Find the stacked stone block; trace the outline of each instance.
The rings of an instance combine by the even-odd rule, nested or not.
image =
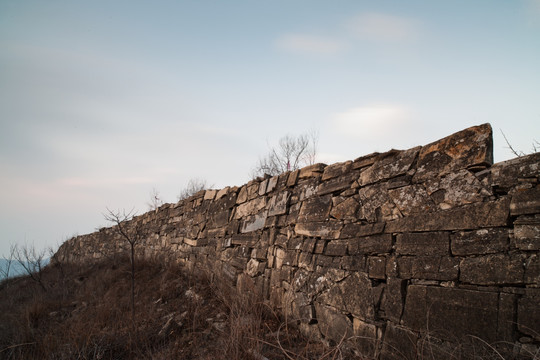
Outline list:
[[[133,219],[129,225],[143,230],[138,251],[145,256],[183,263],[191,268],[209,271],[218,278],[247,291],[255,291],[308,334],[335,343],[344,340],[366,357],[385,359],[414,359],[428,351],[444,358],[466,349],[465,345],[479,338],[506,353],[524,357],[537,349],[540,342],[540,153],[493,165],[491,127],[487,124],[467,129],[430,144],[408,150],[372,154],[350,161],[329,165],[317,164],[273,177],[253,180],[243,186],[204,191],[176,204],[169,204]],[[56,258],[66,261],[82,261],[117,254],[125,247],[112,228],[68,240],[59,251]]]

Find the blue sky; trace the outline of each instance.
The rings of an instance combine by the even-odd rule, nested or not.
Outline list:
[[[540,140],[540,1],[327,1],[305,0],[269,1],[4,1],[0,5],[0,255],[8,251],[10,242],[27,242],[42,246],[55,246],[73,234],[87,233],[106,224],[102,215],[106,207],[145,210],[154,187],[166,202],[172,202],[191,178],[204,178],[216,188],[246,183],[256,160],[283,136],[313,130],[319,131],[319,161],[329,163],[355,158],[368,153],[425,144],[472,125],[491,122],[494,132],[496,162],[512,158],[500,133],[502,129],[515,148],[530,153],[534,139]]]

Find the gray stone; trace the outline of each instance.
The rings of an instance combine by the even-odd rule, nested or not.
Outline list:
[[[288,202],[290,197],[290,193],[286,191],[280,193],[273,196],[270,200],[268,204],[268,215],[271,216],[282,215],[287,213],[288,206]]]
[[[425,190],[423,186],[417,184],[406,186],[387,191],[391,199],[395,203],[402,215],[406,216],[417,213],[428,213],[434,211],[436,208],[435,204]]]
[[[360,189],[358,193],[359,197],[360,209],[358,213],[359,218],[372,223],[390,220],[399,218],[401,214],[396,206],[388,194],[387,188],[385,184],[374,184],[376,185],[367,186]]]
[[[267,216],[267,211],[264,211],[256,215],[252,216],[251,216],[244,221],[241,229],[241,233],[253,232],[254,231],[264,228],[266,222]]]

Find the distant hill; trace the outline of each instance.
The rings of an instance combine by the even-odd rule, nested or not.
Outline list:
[[[26,271],[22,265],[17,261],[16,260],[12,260],[9,272],[9,276],[10,278],[15,277],[21,275],[27,275]],[[6,270],[8,266],[9,261],[6,259],[0,258],[0,269],[3,271],[0,271],[0,281],[2,277],[3,279],[4,274],[4,270]],[[48,264],[50,259],[44,259],[44,265]]]

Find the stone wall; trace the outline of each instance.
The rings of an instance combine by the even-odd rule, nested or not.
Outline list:
[[[133,219],[127,227],[140,235],[139,252],[144,255],[183,263],[192,268],[209,270],[217,277],[247,291],[256,291],[291,321],[296,321],[304,332],[327,341],[338,342],[345,339],[367,357],[386,359],[451,358],[450,354],[468,353],[481,339],[508,354],[520,354],[524,357],[537,350],[540,343],[540,152],[493,165],[491,126],[485,124],[467,129],[430,144],[403,151],[370,154],[355,160],[330,165],[318,164],[269,178],[253,180],[244,186],[204,191],[176,204],[168,204]],[[76,237],[62,245],[56,257],[65,261],[83,261],[116,254],[126,244],[117,238],[114,228],[105,228],[95,233]]]

